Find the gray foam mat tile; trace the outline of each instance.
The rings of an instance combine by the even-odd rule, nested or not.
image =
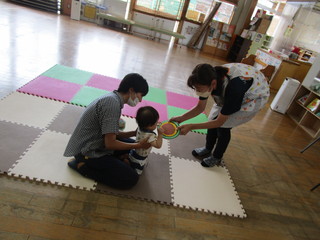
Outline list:
[[[149,158],[148,164],[145,168],[143,173],[140,178],[136,186],[131,189],[127,190],[117,190],[104,185],[99,183],[97,184],[96,189],[98,191],[112,193],[118,195],[128,196],[139,199],[154,200],[165,203],[169,204],[172,202],[171,193],[170,175],[169,166],[169,156],[160,155],[155,153],[151,153],[148,158]]]
[[[171,139],[169,143],[170,145],[170,150],[171,156],[188,159],[192,159],[196,160],[196,158],[191,153],[193,149],[204,146],[205,144],[206,135],[192,132],[190,132],[186,135],[180,135],[176,138],[175,139]]]
[[[49,130],[68,134],[72,134],[81,116],[85,109],[86,108],[70,104],[67,104],[48,127]]]
[[[0,130],[1,128],[0,135],[0,159],[1,157],[0,166],[0,172],[7,172],[10,168],[29,147],[40,134],[43,129],[31,127],[10,122],[0,121]]]

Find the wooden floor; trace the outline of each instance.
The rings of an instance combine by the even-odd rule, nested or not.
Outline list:
[[[320,144],[316,144],[302,154],[300,152],[312,139],[286,116],[272,111],[267,107],[250,123],[234,129],[230,145],[224,158],[242,203],[248,215],[247,219],[241,219],[199,212],[131,199],[19,180],[0,175],[0,240],[66,240],[137,239],[141,240],[162,239],[169,240],[173,239],[268,240],[313,240],[320,239],[320,187],[311,193],[310,188],[320,182]],[[204,62],[221,65],[224,61],[205,56],[196,51],[166,43],[161,43],[117,32],[82,21],[74,21],[67,17],[35,10],[0,0],[0,98],[26,83],[55,64],[60,64],[118,78],[130,72],[137,72],[143,75],[152,86],[188,95],[193,93],[186,87],[186,80],[192,69],[198,63]]]

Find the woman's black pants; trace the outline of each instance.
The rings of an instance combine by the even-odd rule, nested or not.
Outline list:
[[[213,129],[208,129],[206,139],[206,147],[209,151],[214,149],[213,153],[213,157],[220,159],[224,156],[223,155],[227,148],[231,138],[231,128],[211,128]]]

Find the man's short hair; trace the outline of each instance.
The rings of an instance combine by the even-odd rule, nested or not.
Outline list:
[[[121,82],[118,88],[118,92],[125,93],[127,93],[131,87],[137,93],[142,93],[142,97],[143,96],[147,95],[149,88],[147,81],[141,75],[137,73],[130,73],[125,76]]]

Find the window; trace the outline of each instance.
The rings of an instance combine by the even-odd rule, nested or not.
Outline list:
[[[190,0],[190,2],[186,16],[187,19],[200,22],[203,22],[206,17],[214,7],[216,3],[216,1],[210,0]],[[234,5],[223,2],[222,3],[219,9],[215,15],[213,19],[214,20],[229,24],[232,18],[234,9]]]
[[[136,0],[134,9],[139,11],[169,18],[170,19],[176,20],[181,18],[181,13],[185,0]],[[205,19],[205,17],[211,12],[217,2],[213,0],[190,0],[190,1],[186,15],[187,19],[199,22],[203,22]],[[222,3],[213,20],[214,20],[229,24],[232,18],[234,9],[234,5],[223,2]]]
[[[181,15],[181,11],[184,3],[184,0],[137,0],[134,8],[143,12],[154,14],[158,16],[161,16],[176,20],[176,19],[180,19]]]
[[[187,19],[195,21],[202,22],[204,21],[206,15],[209,14],[211,9],[213,9],[214,5],[215,5],[215,1],[209,0],[190,0],[186,16]]]
[[[234,9],[234,5],[222,2],[221,6],[220,7],[214,17],[213,20],[219,21],[224,23],[229,24],[231,21],[233,15]]]

